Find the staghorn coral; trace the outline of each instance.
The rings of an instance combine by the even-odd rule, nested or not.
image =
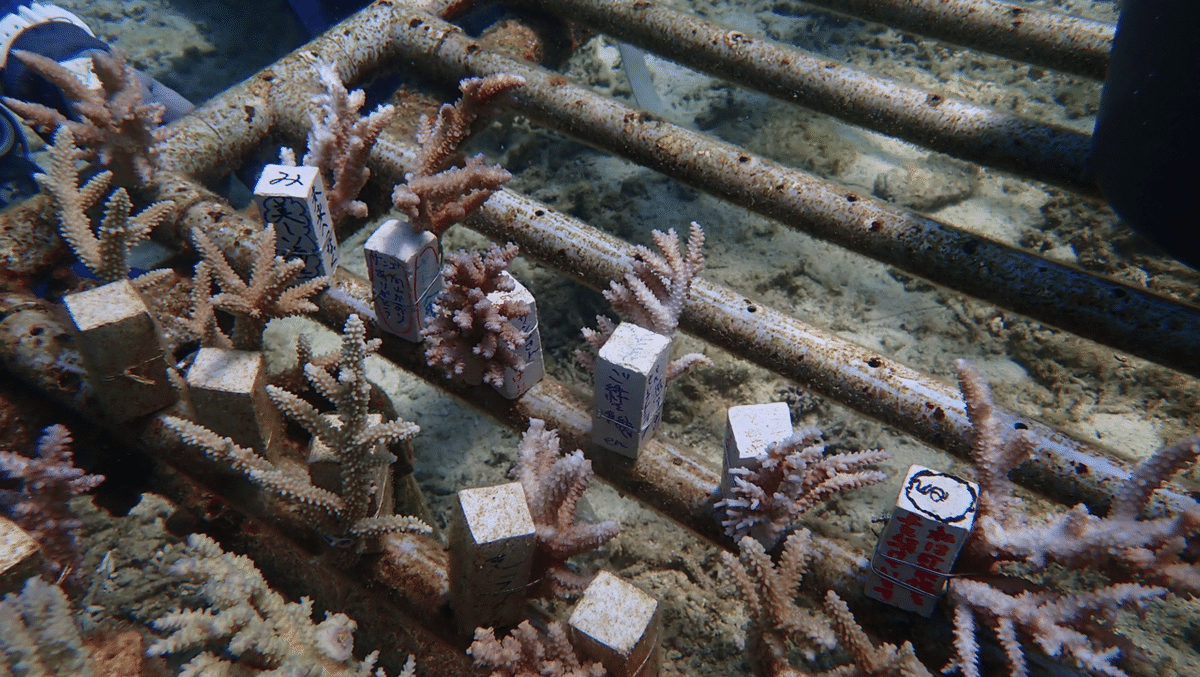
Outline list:
[[[81,261],[102,282],[114,282],[128,277],[130,269],[127,259],[130,248],[149,236],[152,230],[169,217],[175,210],[171,202],[155,202],[136,215],[132,215],[132,203],[124,187],[114,190],[104,204],[104,214],[96,233],[88,213],[108,190],[114,176],[113,172],[105,171],[95,175],[80,188],[77,162],[87,154],[76,146],[73,132],[65,125],[55,134],[54,143],[49,152],[49,167],[45,173],[35,175],[35,179],[52,200],[61,234]]]
[[[670,338],[676,334],[679,319],[696,275],[704,268],[703,246],[706,236],[700,224],[692,221],[686,254],[681,251],[678,235],[672,228],[665,234],[656,230],[651,233],[661,255],[642,245],[636,247],[631,271],[626,273],[623,282],[610,281],[610,287],[602,293],[619,315],[641,327]],[[585,327],[582,332],[588,347],[597,353],[615,330],[615,323],[602,316],[597,316],[597,331]],[[708,358],[698,353],[690,353],[674,360],[669,364],[665,378],[669,382],[681,376],[697,364],[712,364]],[[577,361],[591,374],[595,369],[595,353],[580,349],[575,354]]]
[[[955,365],[974,434],[972,453],[981,493],[975,528],[966,546],[970,555],[989,562],[993,574],[1018,572],[1027,577],[1042,571],[1052,564],[1101,572],[1110,582],[1089,591],[1066,591],[1036,586],[1024,577],[1008,583],[1026,588],[1012,595],[986,581],[957,578],[950,583],[949,598],[954,605],[955,654],[946,670],[959,670],[967,677],[979,677],[977,619],[982,616],[994,628],[1014,677],[1030,674],[1020,640],[1026,636],[1051,656],[1070,658],[1078,667],[1100,674],[1122,676],[1126,673],[1114,665],[1120,650],[1103,644],[1102,629],[1119,607],[1139,607],[1147,600],[1171,592],[1194,597],[1200,590],[1200,567],[1179,557],[1194,541],[1200,522],[1200,507],[1189,505],[1176,517],[1139,519],[1154,490],[1180,469],[1200,456],[1200,436],[1162,449],[1138,465],[1117,490],[1107,517],[1094,516],[1081,504],[1066,512],[1037,519],[1014,510],[1021,501],[1013,496],[1007,473],[1036,449],[1036,440],[1027,432],[999,424],[987,383],[965,360]]]
[[[319,277],[292,287],[292,283],[305,265],[298,259],[287,261],[276,253],[276,234],[273,225],[268,224],[257,236],[253,244],[254,256],[249,281],[244,281],[230,265],[222,251],[198,227],[192,230],[192,240],[204,259],[196,268],[193,296],[195,303],[192,316],[193,329],[213,346],[223,347],[228,343],[240,350],[260,350],[262,346],[262,332],[268,319],[315,312],[318,308],[308,299],[330,283],[327,277]],[[212,307],[233,314],[235,319],[232,337],[224,337],[205,303],[211,303]],[[211,288],[211,279],[215,276],[222,292],[205,300]]]
[[[467,651],[475,660],[476,667],[492,670],[489,677],[603,677],[608,673],[599,662],[581,663],[568,639],[561,622],[549,623],[545,639],[541,638],[528,620],[524,620],[506,637],[499,641],[495,636],[493,628],[476,628],[474,640]]]
[[[906,641],[900,648],[887,642],[876,647],[857,622],[844,601],[832,590],[827,590],[824,609],[832,624],[840,645],[853,659],[853,664],[842,666],[819,674],[818,677],[931,677],[928,669],[917,659],[912,644]]]
[[[365,94],[361,89],[348,92],[338,72],[336,63],[318,62],[316,71],[327,92],[312,99],[320,107],[322,115],[310,114],[311,125],[307,142],[307,152],[301,164],[319,168],[328,188],[327,197],[331,218],[336,224],[345,214],[366,219],[368,212],[366,204],[355,199],[370,177],[370,170],[365,166],[367,158],[379,134],[394,119],[395,109],[392,105],[379,105],[369,116],[361,117],[359,111],[365,102]],[[290,148],[281,153],[284,164],[294,164],[295,158]]]
[[[338,459],[341,478],[340,494],[314,485],[310,479],[276,465],[197,424],[168,415],[164,421],[186,443],[204,451],[210,458],[226,464],[268,491],[294,504],[300,513],[315,523],[331,545],[344,550],[352,547],[362,553],[367,539],[400,532],[430,533],[431,528],[416,517],[391,515],[392,506],[382,504],[388,466],[397,460],[385,446],[410,439],[420,431],[417,425],[401,420],[373,423],[368,410],[371,385],[365,374],[365,358],[379,348],[379,340],[365,341],[365,326],[355,314],[346,323],[337,377],[311,361],[303,370],[315,390],[335,404],[337,415],[323,414],[305,400],[281,388],[268,385],[268,394],[279,409],[331,449]]]
[[[443,270],[445,285],[436,298],[432,319],[421,335],[430,343],[424,354],[430,367],[437,364],[445,365],[447,377],[474,381],[476,369],[482,371],[482,381],[497,387],[503,386],[505,368],[523,371],[526,365],[518,352],[528,336],[511,323],[512,318],[525,317],[531,310],[526,302],[507,300],[495,302],[488,295],[497,292],[508,292],[514,289],[513,278],[502,273],[518,252],[518,247],[510,242],[502,248],[492,242],[486,254],[469,253],[464,250],[450,254]]]
[[[71,120],[55,109],[4,97],[4,104],[28,120],[44,135],[65,128],[87,151],[86,156],[97,160],[112,172],[118,185],[127,186],[152,183],[157,165],[157,145],[163,138],[161,123],[165,107],[158,103],[146,104],[142,98],[142,87],[133,68],[127,64],[121,51],[115,49],[108,53],[98,51],[92,55],[92,69],[98,81],[99,89],[92,89],[76,75],[50,57],[15,49],[12,54],[23,64],[60,89],[81,120]]]
[[[93,656],[83,641],[79,626],[67,597],[58,586],[34,577],[26,581],[20,594],[7,594],[0,603],[0,675],[14,675],[80,677],[92,677]],[[118,677],[109,673],[99,673],[104,677]]]
[[[423,115],[416,137],[420,145],[416,169],[406,175],[406,183],[395,185],[392,197],[394,206],[408,215],[410,222],[416,231],[429,231],[438,236],[450,226],[462,220],[511,178],[511,174],[498,165],[485,166],[482,155],[469,158],[463,167],[446,168],[450,159],[470,132],[470,126],[493,98],[525,83],[524,77],[506,74],[495,74],[482,78],[468,78],[460,82],[462,96],[455,105],[443,104],[435,120]]]
[[[385,677],[382,668],[372,671],[379,652],[375,651],[359,662],[353,655],[355,621],[343,614],[326,612],[323,622],[312,622],[312,601],[305,597],[291,603],[269,587],[250,558],[224,552],[210,537],[194,534],[188,537],[187,554],[169,568],[175,578],[199,584],[205,608],[175,610],[153,621],[154,629],[171,634],[154,642],[146,652],[154,657],[201,648],[183,667],[179,677],[207,675],[247,676],[252,675],[306,675],[310,677]],[[412,656],[400,677],[413,677],[414,663]]]
[[[104,476],[87,474],[74,466],[71,435],[65,426],[56,425],[46,428],[38,443],[38,457],[32,459],[7,451],[0,451],[0,471],[23,482],[21,492],[0,491],[0,502],[9,505],[14,521],[33,536],[42,550],[45,575],[50,578],[64,577],[66,581],[73,584],[81,582],[82,553],[78,536],[81,523],[68,506],[69,499],[91,490],[105,480]]]
[[[530,426],[522,436],[518,449],[517,464],[511,475],[522,484],[536,531],[537,545],[531,579],[542,581],[534,591],[562,597],[571,591],[582,589],[590,579],[575,574],[565,563],[570,557],[595,549],[620,533],[620,526],[612,519],[598,524],[576,523],[576,506],[594,475],[591,464],[579,450],[565,456],[560,456],[560,442],[556,431],[545,429],[545,422],[539,419],[530,419]]]
[[[739,541],[740,557],[736,558],[728,552],[721,552],[722,562],[737,584],[750,616],[750,635],[752,651],[766,675],[786,675],[792,672],[787,660],[789,644],[793,644],[811,660],[818,652],[832,650],[838,643],[826,619],[814,610],[797,606],[795,601],[801,580],[807,571],[812,554],[811,533],[805,528],[788,535],[778,563],[773,563],[761,544],[750,537],[744,537]]]
[[[735,475],[731,495],[716,503],[716,507],[724,509],[722,524],[733,539],[749,535],[771,549],[792,526],[799,516],[837,493],[880,483],[887,478],[883,472],[862,469],[866,466],[890,459],[890,454],[882,450],[870,450],[826,456],[821,431],[813,428],[798,431],[787,439],[774,443],[750,467],[730,469],[730,473]]]

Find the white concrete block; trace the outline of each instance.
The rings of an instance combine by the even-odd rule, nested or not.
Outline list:
[[[943,594],[948,575],[973,526],[979,497],[978,484],[917,465],[911,465],[906,476],[891,516],[875,548],[865,590],[867,596],[928,617]]]
[[[143,299],[129,280],[122,280],[64,297],[64,303],[78,334],[78,345],[91,384],[96,392],[98,401],[112,419],[122,421],[157,411],[174,403],[179,397],[166,376],[167,365],[158,327]]]
[[[536,543],[535,527],[528,509],[524,491],[518,482],[501,485],[461,490],[457,494],[450,523],[449,548],[450,603],[460,632],[466,635],[478,627],[515,626],[525,617],[524,608]]]
[[[596,362],[594,397],[596,410],[593,422],[593,441],[601,446],[635,459],[645,442],[652,438],[661,423],[666,371],[670,352],[670,339],[628,322],[622,322],[599,352]]]
[[[437,238],[427,231],[415,232],[407,221],[392,219],[381,225],[364,244],[364,251],[371,281],[376,314],[382,329],[413,342],[421,342],[421,332],[431,316],[434,299],[443,287],[441,246]]]
[[[506,399],[515,399],[520,396],[536,383],[541,380],[545,373],[544,361],[538,325],[536,303],[534,296],[518,281],[513,278],[514,288],[511,292],[494,292],[488,295],[489,300],[496,304],[506,301],[523,301],[529,305],[530,313],[522,318],[514,318],[513,323],[516,328],[527,333],[525,344],[519,349],[519,355],[526,363],[525,369],[520,372],[511,368],[505,368],[503,387],[497,389]],[[507,271],[501,275],[512,277]]]
[[[275,225],[277,236],[277,254],[289,259],[298,258],[304,261],[306,266],[296,279],[301,282],[325,275],[332,276],[338,266],[339,258],[336,239],[320,172],[316,167],[298,166],[266,165],[255,187],[254,196],[264,222]]]
[[[262,353],[214,348],[202,348],[197,354],[186,376],[190,397],[195,410],[198,422],[222,436],[229,437],[241,446],[252,449],[269,458],[278,458],[283,428],[282,420],[278,410],[265,391],[267,376],[265,359]]]
[[[661,627],[660,605],[658,601],[632,584],[606,571],[601,571],[585,590],[568,622],[572,643],[583,659],[601,662],[610,677],[653,677],[659,673],[661,665],[661,652],[659,638]]]
[[[723,497],[729,498],[734,476],[729,471],[735,468],[742,468],[754,465],[772,444],[790,437],[793,433],[790,411],[786,403],[775,403],[737,406],[728,408],[723,465],[720,488]]]

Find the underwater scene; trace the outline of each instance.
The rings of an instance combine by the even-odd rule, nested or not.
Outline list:
[[[0,77],[8,136],[0,171],[0,595],[0,675],[477,675],[510,676],[1200,675],[1200,272],[1195,223],[1139,207],[1161,166],[1136,164],[1148,154],[1092,144],[1098,121],[1118,104],[1108,54],[1137,1],[651,0],[374,1],[67,0],[5,10]]]

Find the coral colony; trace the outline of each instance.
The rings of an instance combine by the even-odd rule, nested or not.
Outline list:
[[[557,432],[529,418],[509,484],[459,490],[446,554],[413,481],[410,442],[421,430],[379,403],[365,364],[386,340],[422,341],[427,363],[469,387],[491,386],[512,400],[526,395],[544,373],[533,298],[506,269],[519,252],[512,243],[442,257],[440,237],[504,186],[511,174],[476,157],[461,161],[456,152],[491,101],[525,84],[519,76],[501,74],[461,81],[462,98],[419,123],[417,163],[390,195],[397,218],[386,221],[366,243],[372,298],[358,298],[338,286],[336,224],[369,216],[359,193],[370,177],[367,155],[398,112],[389,105],[361,117],[364,94],[347,91],[335,64],[320,63],[307,149],[299,166],[288,148],[264,171],[255,195],[261,223],[241,236],[197,226],[188,233],[192,263],[130,279],[130,249],[189,208],[164,199],[135,212],[131,196],[158,180],[161,109],[141,103],[133,71],[117,53],[92,57],[101,90],[88,89],[53,62],[19,52],[15,56],[62,88],[75,102],[77,121],[42,107],[5,101],[53,139],[47,173],[38,177],[64,240],[97,281],[81,281],[61,300],[87,374],[88,416],[108,422],[145,420],[196,476],[225,484],[289,537],[305,543],[307,563],[354,575],[369,571],[377,583],[426,591],[432,609],[453,614],[470,658],[493,676],[654,675],[660,663],[661,602],[610,572],[588,572],[571,559],[603,546],[621,532],[615,520],[588,523],[577,514],[594,469],[582,450],[562,455]],[[929,615],[942,599],[953,622],[953,655],[945,670],[979,677],[981,645],[995,637],[1012,676],[1030,675],[1028,652],[1035,649],[1095,674],[1121,675],[1121,649],[1103,627],[1116,611],[1168,595],[1193,596],[1200,592],[1200,574],[1191,551],[1200,513],[1193,504],[1174,517],[1144,517],[1154,490],[1200,455],[1200,437],[1165,448],[1135,468],[1102,517],[1082,506],[1040,519],[1018,511],[1008,472],[1037,450],[1033,437],[998,424],[987,385],[967,363],[958,364],[959,381],[974,433],[974,473],[965,480],[915,466],[905,484],[947,497],[956,486],[969,497],[957,513],[898,500],[868,571],[852,586],[879,603]],[[356,620],[334,608],[315,620],[312,599],[292,601],[269,586],[251,559],[225,552],[211,537],[193,533],[160,563],[191,595],[157,617],[148,651],[134,634],[129,673],[107,668],[82,619],[98,610],[80,596],[86,582],[73,499],[104,481],[75,467],[66,427],[47,427],[33,458],[0,450],[0,469],[21,486],[0,495],[14,522],[38,545],[42,578],[8,580],[34,560],[7,535],[0,544],[5,599],[0,603],[0,674],[136,675],[146,657],[176,657],[180,675],[384,675],[378,646],[355,651]],[[867,636],[838,592],[808,589],[804,579],[819,561],[839,562],[799,520],[828,500],[887,479],[869,467],[891,458],[882,449],[832,454],[818,429],[794,430],[784,403],[751,403],[728,412],[724,468],[710,505],[738,554],[720,557],[748,612],[750,661],[762,675],[804,675],[796,656],[834,666],[821,675],[928,675],[911,644],[878,643]],[[634,464],[661,423],[665,385],[707,358],[695,353],[670,361],[670,348],[693,283],[704,266],[704,229],[693,221],[685,248],[674,231],[652,233],[658,251],[638,246],[625,275],[604,292],[622,323],[600,316],[577,359],[594,375],[591,457]],[[340,353],[316,356],[301,336],[295,369],[273,377],[265,373],[262,332],[269,319],[316,313],[322,294],[359,301],[342,328]],[[567,622],[528,618],[527,598],[570,600],[576,605]],[[1048,567],[1082,568],[1087,588],[1042,585]],[[422,675],[420,655],[390,665],[391,674]],[[83,160],[104,167],[80,186]]]

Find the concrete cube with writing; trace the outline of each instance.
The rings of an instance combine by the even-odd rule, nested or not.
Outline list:
[[[42,563],[40,550],[36,541],[18,525],[0,514],[0,596],[19,590],[28,578],[38,575]]]
[[[158,326],[144,301],[132,283],[126,279],[65,296],[64,303],[78,334],[78,346],[91,384],[101,405],[113,420],[124,421],[157,411],[174,403],[178,396],[166,375],[167,364]]]
[[[656,432],[661,422],[666,372],[669,359],[671,340],[666,337],[628,322],[622,322],[600,350],[596,362],[594,390],[595,411],[592,439],[599,445],[634,459],[642,447]]]
[[[277,458],[282,438],[283,425],[278,409],[269,398],[265,389],[267,377],[265,358],[261,352],[207,348],[202,348],[197,354],[186,376],[189,394],[196,413],[197,421],[222,436],[232,438],[238,445],[252,449],[269,458]]]
[[[513,318],[513,324],[517,329],[526,333],[525,343],[517,350],[526,367],[520,372],[511,368],[505,368],[503,387],[496,388],[506,399],[516,399],[544,377],[545,371],[535,298],[516,278],[512,279],[514,287],[510,292],[491,292],[487,298],[494,303],[509,301],[526,302],[531,310],[525,317]],[[511,278],[510,274],[505,271],[500,274]]]
[[[979,485],[951,475],[917,465],[911,465],[906,476],[891,516],[881,535],[874,552],[865,590],[868,597],[929,617],[942,593],[951,569],[973,526],[979,498]]]
[[[610,677],[653,677],[659,673],[661,665],[660,633],[661,627],[661,613],[658,601],[632,584],[607,571],[601,571],[588,586],[570,617],[568,624],[572,644],[583,659],[601,662]]]
[[[421,332],[431,316],[434,299],[443,286],[441,248],[437,237],[428,231],[416,232],[407,221],[392,219],[379,226],[363,246],[373,293],[375,312],[382,328],[409,341],[417,342],[421,341]]]
[[[277,238],[276,253],[288,259],[299,258],[305,262],[305,267],[297,277],[297,282],[304,282],[320,276],[332,276],[338,266],[339,252],[322,179],[318,168],[305,166],[266,165],[255,187],[254,196],[264,222],[275,226]]]
[[[763,404],[736,406],[728,408],[723,465],[720,489],[723,497],[728,497],[736,476],[730,470],[754,465],[772,443],[788,439],[793,433],[790,411],[786,403],[776,402]]]
[[[459,631],[468,635],[477,627],[516,626],[524,617],[524,609],[536,542],[535,527],[520,483],[509,483],[496,486],[465,489],[457,493],[450,522],[449,551],[450,602]]]

